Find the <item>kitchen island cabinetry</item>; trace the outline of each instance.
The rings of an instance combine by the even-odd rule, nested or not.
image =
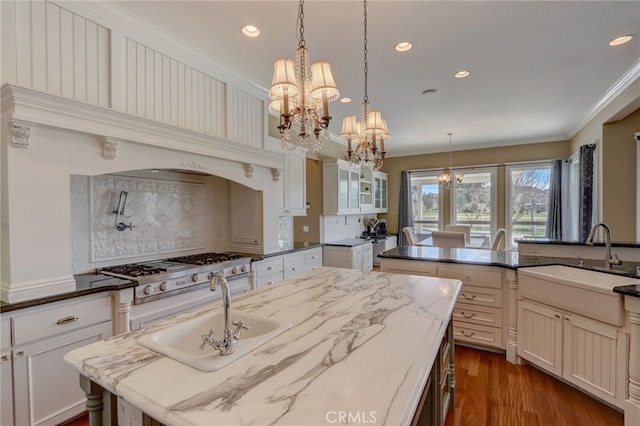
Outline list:
[[[443,342],[460,285],[459,281],[390,274],[366,273],[345,269],[324,267],[293,279],[249,293],[232,301],[232,310],[291,323],[291,328],[218,371],[205,372],[194,369],[139,345],[138,338],[191,320],[220,307],[216,305],[174,318],[145,330],[127,334],[72,351],[64,357],[82,376],[91,380],[85,388],[94,396],[99,397],[103,391],[117,396],[127,406],[132,417],[144,420],[154,419],[163,424],[323,424],[333,421],[332,413],[349,412],[372,424],[417,424],[440,425],[453,401],[450,387],[454,382],[445,382],[449,392],[442,393],[441,385],[447,374],[453,375],[453,365],[445,358],[452,355],[453,346]],[[430,378],[435,385],[424,392]],[[430,413],[437,413],[438,418],[430,422]],[[441,407],[449,394],[449,405]],[[406,326],[420,323],[420,328]],[[393,350],[379,350],[383,345]]]
[[[373,270],[373,246],[370,240],[357,240],[353,243],[348,242],[342,243],[338,242],[326,243],[323,249],[323,264],[326,266],[355,269],[365,272]]]
[[[360,203],[360,173],[359,168],[351,166],[347,161],[338,159],[336,160],[323,160],[323,212],[325,215],[348,214],[357,214],[361,212]]]
[[[110,292],[87,296],[16,311],[2,317],[2,425],[55,425],[65,421],[85,411],[85,395],[78,387],[78,376],[63,360],[64,355],[71,350],[102,340],[112,335],[111,302]],[[6,348],[7,340],[11,341],[11,348]]]

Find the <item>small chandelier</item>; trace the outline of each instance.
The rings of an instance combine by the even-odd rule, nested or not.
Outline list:
[[[448,170],[444,172],[438,176],[438,181],[444,184],[445,189],[450,189],[454,186],[458,186],[462,182],[464,174],[460,172],[455,172],[452,168],[452,159],[451,140],[452,132],[448,133],[449,139],[449,165]]]
[[[304,38],[304,0],[300,0],[297,20],[299,32],[295,64],[293,60],[288,58],[277,59],[274,63],[274,71],[272,83],[270,90],[270,109],[280,113],[280,123],[278,127],[281,135],[282,146],[292,150],[296,148],[302,148],[306,150],[319,151],[324,143],[330,136],[327,128],[332,117],[329,115],[328,104],[339,98],[339,91],[336,86],[328,62],[319,62],[309,65],[310,61]]]
[[[370,168],[374,170],[381,170],[386,153],[384,145],[385,140],[390,140],[390,134],[387,127],[386,121],[382,116],[381,112],[377,110],[369,110],[368,91],[367,28],[367,1],[364,1],[364,96],[362,106],[362,121],[358,122],[355,115],[351,115],[343,117],[343,122],[341,136],[348,140],[348,146],[347,155],[351,164],[357,165],[361,168]],[[353,147],[354,142],[356,144],[354,149]]]

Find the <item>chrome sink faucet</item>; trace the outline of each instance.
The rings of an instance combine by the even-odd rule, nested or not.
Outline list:
[[[605,244],[606,250],[604,262],[605,262],[605,268],[610,270],[613,269],[613,265],[619,265],[623,262],[618,258],[617,254],[611,255],[611,244],[610,229],[607,224],[603,222],[600,222],[593,225],[587,238],[586,243],[588,245],[593,246],[595,233],[598,227],[602,227],[604,229],[605,239]]]
[[[224,324],[223,340],[218,340],[213,336],[214,330],[210,329],[207,335],[202,335],[202,342],[199,349],[203,350],[207,344],[211,345],[214,349],[218,350],[221,355],[229,355],[235,352],[236,343],[240,338],[240,333],[242,329],[250,329],[245,325],[244,321],[231,321],[230,316],[230,302],[231,300],[229,287],[223,271],[219,271],[211,278],[210,285],[210,290],[215,292],[218,282],[222,290],[224,315]],[[235,329],[231,329],[232,323]]]

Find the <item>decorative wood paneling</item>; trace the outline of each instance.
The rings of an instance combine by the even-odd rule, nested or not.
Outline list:
[[[226,84],[173,58],[127,37],[125,44],[125,99],[123,103],[126,113],[178,127],[222,138],[226,137],[225,133]]]
[[[71,12],[53,3],[39,1],[27,2],[2,2],[3,27],[2,48],[3,62],[2,69],[6,82],[105,107],[110,107],[109,84],[110,30],[92,21]]]
[[[263,147],[263,142],[265,131],[263,118],[264,116],[264,103],[259,99],[239,89],[232,87],[228,87],[228,98],[227,102],[228,110],[227,119],[228,139],[237,142],[247,145],[259,147]]]

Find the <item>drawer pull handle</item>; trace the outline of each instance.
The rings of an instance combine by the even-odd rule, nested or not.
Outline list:
[[[274,268],[270,266],[269,267],[268,265],[267,270],[271,270]]]
[[[475,332],[471,332],[470,334],[466,334],[464,330],[461,330],[461,334],[465,337],[473,337],[475,334]]]
[[[24,356],[24,351],[21,351],[17,352],[14,356],[14,358],[20,358]]]
[[[10,358],[6,355],[2,355],[4,356],[0,357],[0,362],[2,362],[3,363],[8,361],[9,359]]]
[[[57,325],[61,325],[73,322],[79,319],[77,316],[72,315],[59,319],[56,323]]]
[[[271,285],[275,283],[273,281],[269,281],[268,283],[267,281],[267,285]]]
[[[314,255],[313,254],[312,259],[316,259],[316,256]]]
[[[467,295],[463,293],[461,293],[461,296],[466,300],[473,300],[477,297],[476,296],[475,294],[471,295],[471,297],[467,297]]]
[[[297,267],[292,267],[292,271],[293,269],[295,272],[296,268]]]
[[[465,311],[461,311],[461,315],[465,318],[471,319],[475,317],[477,315],[474,313],[472,313],[468,315],[463,312]]]

